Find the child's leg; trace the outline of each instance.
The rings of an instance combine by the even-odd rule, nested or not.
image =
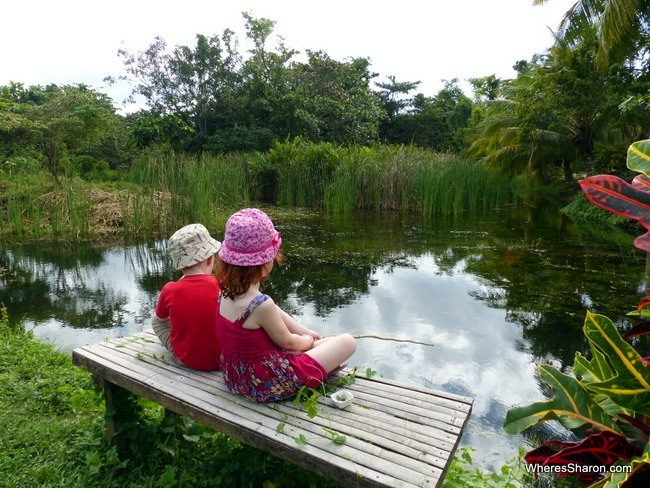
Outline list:
[[[313,348],[305,352],[319,362],[325,369],[329,373],[338,367],[350,357],[356,351],[356,340],[348,333],[339,335],[320,340],[316,342]]]
[[[158,337],[162,344],[170,351],[172,351],[170,338],[171,330],[170,322],[169,318],[163,319],[157,317],[154,310],[152,316],[151,323],[153,331]]]

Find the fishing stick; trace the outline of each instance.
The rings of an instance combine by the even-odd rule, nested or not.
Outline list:
[[[356,339],[371,338],[388,341],[405,342],[423,345],[430,346],[434,346],[434,344],[407,339],[396,338],[381,336],[373,334],[357,334],[352,336]],[[325,336],[322,338],[334,337],[331,335],[329,336]]]

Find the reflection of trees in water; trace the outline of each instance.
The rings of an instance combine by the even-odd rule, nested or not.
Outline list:
[[[75,328],[100,329],[116,327],[124,323],[124,309],[128,302],[128,298],[124,293],[107,286],[103,283],[99,283],[96,287],[90,287],[78,284],[62,294],[57,293],[51,303],[52,317],[69,326]]]
[[[166,241],[156,240],[135,244],[124,249],[124,256],[126,269],[133,275],[140,288],[147,293],[157,294],[164,284],[179,277],[180,273],[175,276],[166,248]]]
[[[17,321],[30,320],[37,324],[50,319],[54,319],[73,327],[96,328],[108,328],[120,323],[124,307],[128,301],[128,296],[104,284],[98,270],[105,260],[104,255],[105,251],[88,245],[56,243],[54,244],[16,245],[0,250],[0,266],[2,270],[0,293],[0,299],[9,309],[10,318]]]
[[[521,326],[523,338],[528,341],[530,352],[542,362],[548,362],[550,357],[559,359],[564,366],[573,364],[575,351],[587,352],[588,348],[582,329],[587,309],[607,315],[623,328],[629,324],[624,315],[635,306],[639,298],[636,287],[633,283],[621,291],[621,276],[629,276],[636,269],[642,271],[640,260],[614,252],[597,251],[586,246],[560,247],[547,244],[541,237],[539,242],[530,244],[486,246],[482,252],[481,259],[471,261],[467,267],[471,273],[486,278],[504,291],[498,293],[486,292],[476,294],[476,298],[485,301],[489,306],[507,310],[507,322]]]
[[[327,262],[323,260],[316,263],[301,257],[292,258],[291,264],[275,268],[267,292],[289,313],[296,313],[300,307],[312,303],[317,316],[325,316],[332,310],[351,303],[362,294],[366,294],[373,283],[369,278],[376,269],[376,265],[365,263],[360,259],[356,262],[352,259],[348,260],[343,268],[339,263]],[[291,296],[296,297],[297,303],[290,301]]]
[[[531,214],[505,212],[464,219],[423,221],[399,217],[387,219],[373,214],[332,219],[309,213],[286,212],[272,217],[285,239],[283,247],[288,262],[274,270],[267,292],[291,314],[311,305],[318,316],[326,316],[331,310],[348,305],[371,291],[377,270],[387,273],[396,268],[416,268],[421,256],[431,256],[436,265],[436,273],[442,275],[469,274],[479,283],[471,296],[491,307],[506,310],[506,321],[522,329],[523,342],[519,345],[541,361],[558,360],[564,365],[571,364],[576,350],[584,351],[586,345],[581,331],[586,309],[608,315],[624,329],[627,323],[624,315],[635,306],[644,287],[639,285],[645,266],[644,257],[636,253],[626,254],[614,245],[607,245],[586,231]],[[142,292],[137,304],[130,304],[125,292],[112,288],[100,274],[100,269],[106,269],[107,251],[81,243],[65,244],[12,245],[0,249],[0,300],[10,308],[10,317],[38,322],[53,318],[73,327],[114,327],[122,321],[126,305],[141,307],[135,320],[147,320],[160,290],[166,282],[180,277],[180,273],[173,270],[167,255],[165,241],[158,240],[123,247],[124,267]],[[622,276],[632,276],[627,287]]]
[[[414,267],[413,259],[403,250],[405,239],[411,239],[411,233],[396,224],[397,220],[382,218],[376,215],[341,216],[331,220],[313,213],[298,219],[295,214],[287,216],[272,216],[276,226],[284,236],[283,251],[287,259],[285,264],[275,268],[266,291],[289,313],[297,313],[301,307],[311,304],[317,316],[325,316],[332,310],[350,304],[369,291],[377,282],[371,277],[380,267],[387,272],[396,267]]]
[[[506,310],[506,321],[522,328],[523,339],[528,345],[520,344],[542,362],[558,360],[564,365],[572,365],[576,349],[585,352],[587,346],[582,331],[586,309],[610,316],[622,329],[629,325],[624,315],[635,306],[639,297],[637,277],[621,290],[621,276],[640,276],[645,267],[642,255],[620,251],[630,237],[619,232],[595,235],[592,228],[577,227],[556,212],[534,212],[530,208],[463,220],[435,220],[431,222],[413,222],[399,217],[388,222],[380,218],[370,221],[352,216],[343,219],[288,222],[282,230],[286,241],[284,247],[289,264],[274,271],[269,290],[285,306],[299,307],[311,302],[317,315],[325,315],[334,308],[348,304],[369,291],[374,273],[380,268],[411,266],[422,255],[432,255],[439,274],[467,273],[479,279],[480,287],[471,295],[491,307]],[[604,237],[611,237],[609,245]]]
[[[157,298],[163,286],[169,281],[176,280],[181,276],[180,272],[173,270],[172,264],[166,249],[166,242],[162,240],[144,242],[125,248],[125,265],[134,278],[138,286],[145,294],[139,304],[139,309],[135,321],[139,323],[147,323],[155,307]]]

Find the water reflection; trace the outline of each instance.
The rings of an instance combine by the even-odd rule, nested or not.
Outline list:
[[[622,329],[629,326],[625,313],[633,308],[645,287],[645,257],[631,246],[633,237],[623,233],[596,234],[592,229],[577,228],[557,215],[536,215],[527,210],[506,210],[463,220],[423,222],[416,220],[370,216],[329,219],[315,213],[271,208],[267,210],[283,235],[287,265],[276,268],[267,292],[307,326],[326,334],[346,332],[412,339],[435,344],[430,346],[362,338],[352,364],[373,369],[388,378],[474,397],[475,407],[463,442],[479,449],[479,460],[498,463],[515,452],[523,437],[509,437],[500,431],[506,411],[511,407],[545,398],[535,370],[538,363],[552,363],[563,369],[571,365],[576,351],[587,352],[581,330],[586,308],[611,316]],[[164,253],[164,242],[156,241],[102,249],[88,245],[4,245],[0,250],[0,300],[8,307],[10,316],[66,349],[149,328],[148,320],[162,284],[177,277]]]

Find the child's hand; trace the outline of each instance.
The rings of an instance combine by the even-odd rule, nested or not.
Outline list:
[[[322,338],[320,334],[318,332],[311,330],[307,330],[306,336],[307,335],[309,335],[314,338],[315,341],[320,339]]]

